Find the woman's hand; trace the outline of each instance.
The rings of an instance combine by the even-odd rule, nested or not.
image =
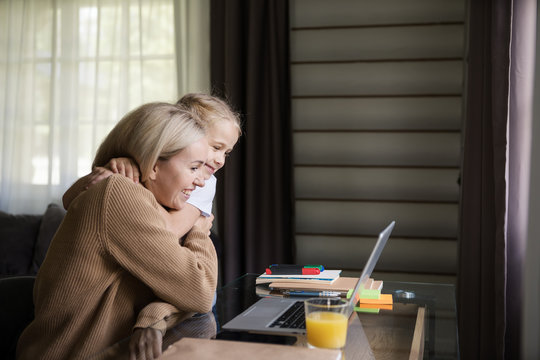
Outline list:
[[[198,218],[202,217],[199,209],[194,206],[190,204],[186,204],[181,210],[167,210],[160,206],[160,211],[165,221],[166,229],[173,233],[177,235],[179,239],[188,233],[192,228],[196,222]],[[210,225],[211,228],[211,222]]]
[[[162,340],[163,336],[160,330],[149,328],[137,328],[134,332],[130,340],[129,346],[130,356],[130,360],[142,359],[143,360],[152,360],[162,355]]]
[[[209,217],[201,216],[197,219],[192,229],[200,231],[210,236],[210,234],[214,217],[211,213]]]

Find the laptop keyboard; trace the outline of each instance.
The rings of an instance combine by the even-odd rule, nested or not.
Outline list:
[[[291,306],[276,320],[268,327],[288,328],[299,329],[305,329],[305,322],[304,301],[297,301]]]

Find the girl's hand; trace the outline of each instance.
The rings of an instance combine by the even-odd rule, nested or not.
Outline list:
[[[62,199],[64,207],[67,210],[70,204],[78,195],[92,186],[112,175],[115,173],[121,174],[133,180],[135,184],[139,183],[139,169],[136,163],[129,158],[113,158],[103,167],[96,167],[87,175],[81,178],[67,190]]]
[[[113,174],[120,174],[129,178],[135,183],[139,183],[139,178],[140,174],[138,166],[131,158],[113,158],[103,167],[95,167],[93,170],[86,178],[87,183],[86,184],[85,189],[87,189],[91,186],[112,175]]]
[[[139,183],[140,172],[138,166],[136,162],[130,158],[120,157],[122,158],[113,158],[104,166],[108,169],[114,173],[117,173],[125,176],[133,180],[134,183]]]
[[[102,167],[95,167],[90,174],[86,176],[86,184],[84,188],[86,190],[91,186],[112,175],[113,175],[113,172],[106,168]]]

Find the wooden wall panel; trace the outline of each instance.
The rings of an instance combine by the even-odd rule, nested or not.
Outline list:
[[[459,166],[460,152],[460,133],[417,133],[409,132],[405,133],[397,132],[386,133],[382,132],[296,132],[293,137],[294,151],[295,155],[294,160],[295,164],[300,165],[360,165],[383,166]]]
[[[312,28],[294,31],[291,38],[291,60],[295,62],[318,61],[328,62],[333,61],[345,61],[349,60],[358,61],[363,60],[396,59],[401,60],[405,59],[434,58],[459,58],[463,56],[464,25],[460,24],[453,25],[427,25],[380,27],[332,28],[328,29],[322,28]]]
[[[291,72],[295,191],[296,261],[305,263],[316,262],[346,270],[346,274],[359,273],[379,232],[392,220],[396,220],[396,227],[374,273],[396,276],[398,280],[453,281],[456,272],[459,207],[459,183],[465,36],[465,0],[291,0]]]
[[[383,228],[393,220],[397,220],[392,236],[401,236],[413,238],[441,238],[450,240],[457,238],[458,205],[451,203],[386,202],[368,201],[332,201],[310,200],[296,200],[296,230],[298,234],[351,235],[363,235],[378,234]],[[343,248],[344,254],[348,251]]]
[[[418,272],[424,272],[426,265],[433,274],[451,274],[455,271],[457,247],[455,241],[424,239],[405,239],[393,236],[388,242],[377,265],[377,271]],[[297,239],[297,250],[300,255],[298,259],[301,263],[324,263],[328,268],[347,269],[360,269],[367,260],[368,256],[376,241],[376,237],[317,236],[299,235]],[[343,256],[342,251],[345,247],[353,256]],[[331,248],[327,244],[332,244]]]
[[[292,96],[365,96],[420,95],[449,95],[461,94],[462,88],[462,79],[463,61],[456,61],[446,60],[433,62],[417,61],[398,62],[392,61],[374,63],[370,62],[348,63],[317,63],[292,65],[291,84]]]
[[[357,167],[339,167],[297,166],[294,173],[296,194],[297,199],[362,200],[389,200],[443,202],[458,202],[459,196],[458,178],[459,172],[458,168],[444,169],[423,168]]]
[[[292,116],[294,129],[298,131],[305,130],[432,130],[454,130],[459,131],[461,127],[461,107],[462,101],[461,96],[439,97],[364,97],[336,98],[293,98],[292,103]]]
[[[465,16],[465,1],[439,0],[333,0],[292,0],[291,5],[291,27],[330,27],[334,26],[383,25],[442,22],[462,22]]]

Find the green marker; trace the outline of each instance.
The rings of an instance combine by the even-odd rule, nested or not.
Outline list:
[[[321,272],[324,271],[324,266],[320,265],[304,265],[304,268],[318,268]]]

